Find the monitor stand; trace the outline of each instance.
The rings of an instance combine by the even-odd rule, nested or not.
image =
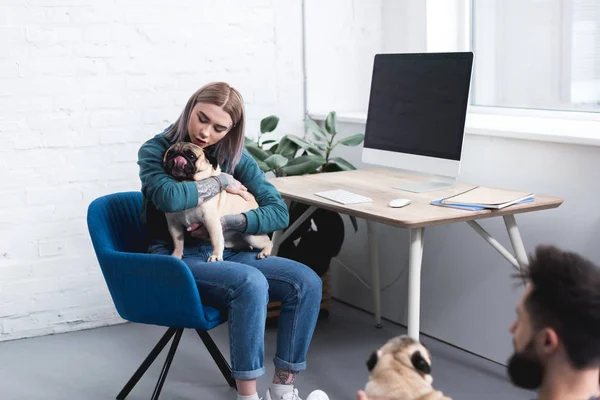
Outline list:
[[[436,177],[435,179],[413,182],[395,186],[392,188],[415,193],[422,193],[435,191],[447,189],[452,188],[456,183],[455,179],[444,177]]]

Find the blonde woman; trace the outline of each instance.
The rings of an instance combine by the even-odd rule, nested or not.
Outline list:
[[[260,208],[242,214],[225,216],[222,221],[224,230],[235,230],[252,234],[263,234],[286,228],[289,222],[288,210],[276,188],[267,180],[255,161],[244,149],[244,134],[245,116],[243,99],[239,92],[224,82],[215,82],[202,87],[191,96],[177,121],[163,132],[153,137],[141,146],[138,157],[144,202],[142,216],[151,238],[149,253],[171,254],[172,242],[168,232],[164,213],[195,207],[223,190],[246,197],[248,191],[256,197]],[[294,386],[297,373],[306,368],[306,356],[318,316],[322,292],[321,279],[312,269],[298,262],[274,256],[261,260],[256,260],[256,253],[249,251],[234,252],[226,248],[223,261],[206,263],[212,249],[205,230],[200,228],[191,231],[185,240],[184,261],[190,268],[205,303],[229,309],[228,321],[232,374],[236,380],[239,400],[258,400],[256,378],[264,375],[264,337],[267,303],[269,299],[282,302],[279,321],[273,382],[266,393],[266,400],[301,400]],[[166,174],[162,166],[162,158],[165,151],[173,142],[188,141],[200,146],[216,159],[224,172],[216,178],[209,178],[195,182],[177,182]],[[328,398],[322,391],[314,391],[306,400],[319,400]]]

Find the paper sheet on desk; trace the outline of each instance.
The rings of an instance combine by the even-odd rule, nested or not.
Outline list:
[[[487,209],[491,209],[481,206],[476,206],[464,204],[456,203],[441,203],[446,199],[444,198],[442,199],[432,200],[429,204],[445,207],[460,209],[470,211],[479,211]],[[513,204],[518,204],[530,202],[534,201],[534,197],[530,197]]]
[[[449,196],[440,200],[444,204],[456,204],[490,208],[501,208],[535,197],[534,193],[528,192],[509,190],[497,188],[478,186],[455,195]]]

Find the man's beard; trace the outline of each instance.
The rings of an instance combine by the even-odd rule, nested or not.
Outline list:
[[[508,374],[514,385],[526,389],[536,389],[540,387],[542,383],[544,375],[544,369],[542,364],[536,355],[533,346],[533,340],[531,340],[522,352],[515,351],[508,361]]]

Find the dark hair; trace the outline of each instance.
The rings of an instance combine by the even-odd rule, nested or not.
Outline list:
[[[536,330],[550,327],[554,329],[563,342],[570,360],[575,368],[582,369],[600,365],[600,269],[590,261],[573,252],[563,251],[553,246],[537,246],[534,256],[530,256],[530,265],[524,268],[520,276],[532,284],[532,290],[524,303]]]

